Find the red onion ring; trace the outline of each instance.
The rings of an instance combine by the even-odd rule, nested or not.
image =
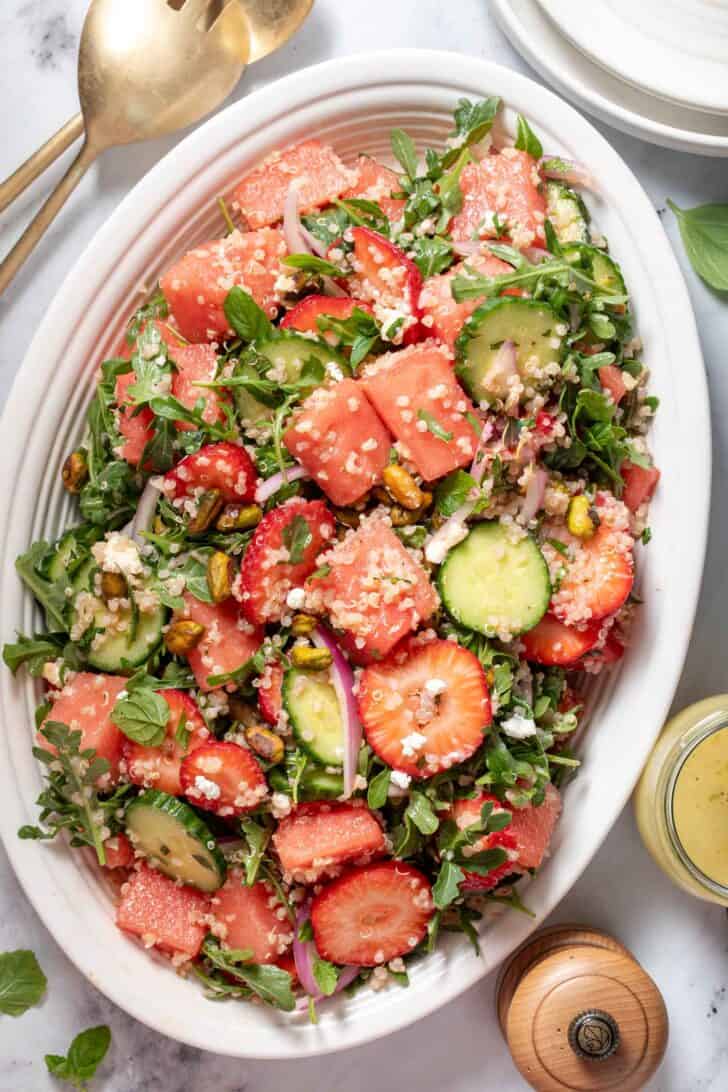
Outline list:
[[[289,186],[284,204],[283,227],[283,233],[289,254],[296,254],[300,253],[311,254],[312,251],[304,235],[298,212],[298,193],[299,179],[294,179]]]
[[[548,472],[542,467],[535,467],[527,486],[526,493],[519,514],[521,522],[528,523],[536,516],[543,503],[546,485],[548,481]]]
[[[293,957],[299,981],[306,994],[316,1002],[324,1000],[326,996],[320,991],[313,972],[313,962],[317,955],[314,943],[310,941],[300,941],[299,936],[300,927],[309,919],[311,908],[307,905],[298,911],[296,918],[293,945]],[[343,990],[355,979],[359,972],[359,966],[347,965],[341,969],[333,996]],[[308,998],[297,1004],[297,1008],[302,1009],[308,1007]]]
[[[299,463],[291,467],[283,470],[262,481],[256,486],[255,499],[256,503],[263,504],[286,484],[308,476],[306,470]]]

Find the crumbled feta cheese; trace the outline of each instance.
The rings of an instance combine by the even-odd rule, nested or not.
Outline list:
[[[215,800],[219,799],[221,792],[219,785],[213,781],[201,775],[196,775],[194,782],[195,788],[206,800]]]
[[[120,573],[126,576],[140,574],[142,570],[142,562],[137,544],[127,536],[119,532],[114,531],[109,533],[104,540],[96,543],[92,547],[92,553],[97,563],[103,571],[114,573]]]
[[[533,719],[524,717],[517,713],[500,723],[500,727],[502,732],[511,738],[520,740],[528,738],[537,734],[537,729]]]
[[[299,610],[303,608],[305,601],[305,593],[303,588],[295,587],[288,592],[286,599],[286,603],[289,608],[293,610]]]
[[[402,771],[396,770],[391,771],[390,779],[391,783],[401,789],[406,790],[409,786],[412,779],[410,775]]]
[[[421,749],[427,742],[427,737],[421,733],[414,731],[402,739],[402,754],[406,757],[414,757],[417,751]]]

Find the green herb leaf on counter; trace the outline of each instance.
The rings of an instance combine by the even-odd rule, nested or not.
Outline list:
[[[530,155],[535,159],[540,159],[543,155],[543,148],[541,142],[531,128],[528,122],[523,116],[519,114],[517,120],[517,134],[515,144],[516,149],[524,151]]]
[[[728,291],[728,204],[707,204],[684,210],[679,208],[672,200],[668,199],[667,203],[675,215],[686,252],[696,272],[712,287],[720,291]]]
[[[71,1084],[81,1092],[86,1089],[88,1081],[93,1077],[108,1051],[111,1041],[111,1032],[107,1025],[88,1028],[75,1037],[70,1046],[66,1056],[49,1054],[45,1055],[46,1066],[52,1075]]]
[[[0,953],[0,1013],[15,1017],[20,1016],[31,1007],[38,1004],[46,990],[47,980],[33,951],[19,950]]]

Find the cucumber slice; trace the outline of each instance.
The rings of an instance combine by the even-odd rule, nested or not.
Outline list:
[[[41,569],[42,575],[53,583],[63,577],[72,579],[84,561],[88,559],[90,546],[102,536],[102,529],[85,526],[81,528],[73,528],[65,532],[54,545],[49,555],[45,558]]]
[[[300,334],[286,332],[256,346],[256,352],[269,360],[272,366],[268,377],[275,382],[284,383],[295,382],[300,376],[306,361],[313,358],[324,364],[327,378],[339,378],[343,375],[351,375],[351,370],[346,359],[324,341],[307,337]],[[243,424],[253,425],[270,422],[274,415],[274,408],[241,387],[233,388],[237,411]],[[235,375],[248,375],[252,378],[257,378],[258,374],[252,366],[243,359],[235,370]]]
[[[560,181],[547,181],[545,188],[545,194],[548,218],[553,226],[558,241],[563,245],[577,243],[590,243],[589,221],[590,215],[581,197],[572,189]]]
[[[486,301],[468,318],[456,344],[458,362],[455,369],[470,394],[477,401],[491,402],[498,399],[505,400],[511,388],[507,384],[507,377],[499,366],[494,366],[500,348],[507,339],[514,343],[516,351],[516,364],[521,378],[531,386],[544,386],[549,384],[559,369],[564,337],[556,332],[561,323],[556,313],[544,302],[513,297],[504,297]]]
[[[94,596],[94,602],[88,605],[94,610],[89,627],[97,631],[87,654],[88,663],[99,670],[124,674],[143,663],[162,640],[162,632],[166,619],[166,609],[160,604],[154,611],[138,612],[135,620],[132,606],[120,611],[114,616],[125,629],[120,629],[117,623],[113,629],[108,629],[109,608],[101,598]],[[99,569],[93,558],[89,558],[79,569],[73,581],[74,601],[80,592],[93,594],[94,576]],[[74,610],[72,625],[77,621],[78,611]]]
[[[315,767],[310,767],[305,769],[299,781],[298,790],[299,799],[307,800],[334,799],[341,796],[344,791],[343,778],[340,773],[331,773]],[[284,771],[278,767],[273,767],[267,774],[271,789],[275,792],[281,792],[288,795],[292,789]]]
[[[488,637],[520,634],[533,628],[546,612],[551,595],[551,586],[546,562],[533,537],[526,535],[514,543],[504,525],[497,521],[487,521],[475,526],[465,539],[449,552],[438,574],[439,591],[446,609],[457,622]]]
[[[619,266],[612,258],[603,251],[593,246],[577,245],[564,247],[564,253],[567,259],[571,262],[585,267],[602,290],[606,293],[617,295],[627,295],[626,286]]]
[[[285,673],[282,689],[283,704],[288,714],[294,736],[301,748],[315,760],[326,766],[342,766],[344,753],[344,726],[340,705],[333,686],[325,674],[308,672],[297,669],[291,669]]]
[[[226,875],[225,859],[207,825],[187,803],[158,790],[145,790],[127,807],[125,819],[127,832],[135,847],[153,860],[157,866],[165,875],[206,892],[214,892],[224,883]]]

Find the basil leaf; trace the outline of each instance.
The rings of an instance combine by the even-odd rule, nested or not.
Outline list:
[[[466,858],[462,858],[461,862],[467,870],[481,876],[487,876],[496,868],[505,863],[508,859],[507,854],[503,848],[499,847],[484,850]]]
[[[335,991],[339,976],[339,970],[335,965],[319,957],[315,957],[312,966],[313,975],[320,992],[325,996],[331,996]]]
[[[393,154],[402,167],[406,175],[413,181],[417,175],[417,156],[415,146],[410,136],[401,129],[396,128],[391,131],[390,141]]]
[[[163,696],[150,689],[140,688],[127,693],[125,697],[118,699],[114,707],[112,718],[113,722],[127,737],[143,746],[159,746],[165,738],[170,709]]]
[[[367,800],[368,806],[372,809],[383,808],[387,801],[391,775],[391,771],[388,767],[384,767],[369,783],[367,793]]]
[[[437,438],[445,442],[450,442],[453,438],[453,433],[443,428],[443,427],[431,413],[423,409],[419,409],[417,415],[419,420],[425,422],[427,426],[427,430]]]
[[[39,1002],[46,990],[47,980],[33,952],[21,949],[0,954],[0,1012],[6,1015],[17,1017]]]
[[[668,199],[667,203],[676,217],[685,250],[695,270],[709,285],[720,291],[728,291],[728,204],[708,204],[685,210],[681,209]]]
[[[432,890],[434,905],[441,910],[450,905],[459,895],[459,885],[465,877],[461,868],[456,864],[450,861],[445,861],[442,865]]]
[[[78,1089],[84,1089],[86,1081],[90,1080],[105,1057],[111,1042],[111,1031],[106,1025],[90,1028],[76,1036],[72,1042],[66,1057],[59,1055],[45,1055],[46,1066],[51,1074],[74,1085]]]
[[[472,491],[478,488],[475,479],[468,473],[459,468],[448,475],[438,483],[435,491],[434,502],[436,511],[443,516],[448,517],[454,514],[470,497]]]
[[[540,159],[543,155],[543,148],[539,139],[535,134],[527,121],[523,116],[519,114],[517,120],[517,134],[515,144],[516,149],[525,151],[535,159]]]
[[[282,540],[289,553],[289,557],[285,563],[295,565],[299,564],[303,559],[306,549],[312,544],[313,536],[309,522],[302,515],[296,515],[292,521],[284,529],[282,533]]]
[[[317,273],[334,277],[343,277],[349,275],[348,271],[343,270],[332,263],[314,255],[302,254],[292,254],[282,259],[281,263],[293,268],[300,269],[306,272]]]
[[[426,278],[444,271],[449,268],[454,259],[452,244],[439,236],[430,237],[424,236],[415,240],[411,248],[411,254],[422,275]]]
[[[230,325],[235,332],[243,341],[247,342],[267,340],[273,336],[274,329],[270,321],[264,312],[250,295],[239,286],[234,286],[227,295],[224,302],[224,313]]]

